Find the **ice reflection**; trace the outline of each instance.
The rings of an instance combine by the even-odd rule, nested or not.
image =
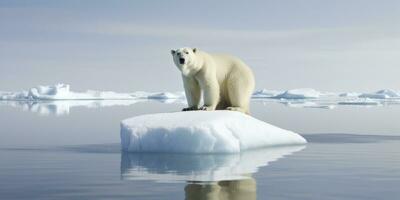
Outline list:
[[[257,172],[260,167],[266,166],[270,163],[295,152],[302,150],[306,146],[289,146],[285,147],[278,147],[249,151],[239,154],[208,154],[204,155],[174,154],[162,154],[150,153],[146,154],[130,153],[122,153],[121,164],[121,178],[124,180],[151,180],[159,182],[173,182],[178,181],[201,182],[209,182],[229,180],[238,180],[250,178],[252,174]]]

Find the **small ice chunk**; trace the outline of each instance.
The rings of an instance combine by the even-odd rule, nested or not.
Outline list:
[[[340,97],[359,97],[357,96],[361,95],[361,93],[355,92],[347,92],[339,94]]]
[[[244,150],[272,146],[303,144],[307,141],[301,136],[293,132],[279,128],[239,112],[229,111],[193,111],[189,112],[163,113],[143,115],[121,121],[121,144],[123,151],[134,152],[168,152],[191,153],[237,153]]]
[[[321,93],[311,88],[299,88],[301,89],[296,89],[288,90],[284,92],[281,94],[275,96],[274,98],[285,99],[300,99],[315,98],[319,98],[321,94]]]
[[[252,96],[252,98],[269,98],[277,96],[277,95],[282,93],[282,91],[275,90],[271,90],[263,89],[261,90],[255,91]]]

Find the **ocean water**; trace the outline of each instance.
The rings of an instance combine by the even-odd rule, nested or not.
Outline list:
[[[252,115],[271,124],[300,133],[310,142],[303,146],[266,148],[233,155],[138,154],[120,152],[119,122],[126,118],[147,113],[168,112],[178,111],[184,106],[179,103],[155,101],[130,102],[94,101],[89,103],[76,101],[28,103],[22,102],[0,102],[0,199],[155,199],[319,199],[398,199],[400,193],[400,105],[395,103],[381,106],[343,105],[330,109],[301,106],[301,103],[291,104],[260,100],[252,102]]]

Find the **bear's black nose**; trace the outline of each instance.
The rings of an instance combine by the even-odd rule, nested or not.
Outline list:
[[[185,63],[185,59],[184,58],[180,58],[179,60],[180,64],[184,64]]]

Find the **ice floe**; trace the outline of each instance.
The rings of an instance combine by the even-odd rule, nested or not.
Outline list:
[[[286,99],[305,99],[314,98],[318,98],[321,96],[321,92],[314,90],[316,89],[308,88],[302,88],[300,89],[296,89],[288,90],[284,92],[273,97],[273,98]]]
[[[281,91],[275,90],[271,90],[263,89],[262,90],[258,90],[253,93],[252,98],[272,98],[277,96],[278,95],[284,93]]]
[[[383,89],[385,90],[380,90],[374,93],[364,93],[358,96],[360,98],[367,98],[378,99],[382,99],[399,98],[400,100],[400,92],[398,91],[393,90],[389,89]]]
[[[85,92],[74,92],[70,90],[70,85],[61,83],[56,85],[44,86],[38,86],[31,88],[27,91],[15,92],[0,92],[0,100],[36,101],[45,100],[123,100],[146,99],[174,99],[185,98],[184,92],[144,92],[140,91],[131,93],[119,93],[111,91],[101,91],[89,90]]]
[[[229,111],[215,111],[211,112],[194,111],[190,112],[163,113],[143,115],[121,121],[121,145],[123,150],[130,152],[162,152],[195,153],[237,153],[245,150],[271,146],[302,144],[306,143],[305,139],[299,135],[293,132],[279,128],[239,112]]]
[[[92,105],[102,105],[106,106],[117,105],[131,105],[137,102],[150,100],[165,103],[173,103],[186,104],[186,100],[184,92],[167,92],[169,91],[153,92],[139,91],[127,93],[121,93],[110,91],[102,91],[88,90],[85,92],[80,92],[72,91],[70,85],[61,83],[54,85],[33,87],[27,90],[18,92],[0,92],[0,105],[11,105],[17,107],[23,106],[24,110],[28,110],[44,114],[52,114],[69,113],[69,108],[78,106],[95,107]],[[357,105],[361,106],[382,105],[400,105],[400,91],[385,89],[372,93],[350,92],[337,93],[327,92],[323,92],[310,88],[302,88],[283,91],[277,90],[262,89],[254,92],[252,96],[252,100],[267,102],[271,101],[281,103],[289,107],[302,108],[315,108],[330,109],[334,108],[338,105]],[[107,100],[107,102],[93,102]],[[11,101],[19,101],[17,104]],[[130,102],[122,102],[126,100]]]

